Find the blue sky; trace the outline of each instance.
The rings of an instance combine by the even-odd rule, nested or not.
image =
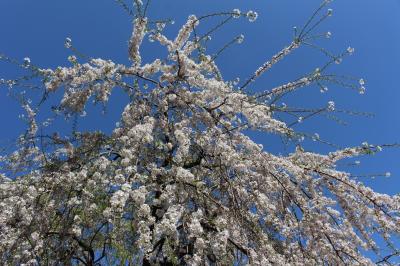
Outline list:
[[[339,115],[348,123],[345,127],[323,117],[309,119],[295,129],[311,133],[318,132],[322,138],[341,146],[353,146],[365,141],[376,144],[400,142],[400,113],[398,80],[400,73],[400,0],[335,0],[331,5],[334,15],[322,25],[319,32],[332,31],[332,39],[321,41],[321,45],[338,54],[349,46],[355,47],[355,54],[331,70],[335,73],[361,77],[366,80],[367,90],[366,95],[359,95],[356,91],[332,86],[327,94],[321,94],[317,87],[310,87],[297,92],[284,101],[291,105],[301,107],[316,107],[325,105],[329,100],[334,100],[338,109],[374,113],[374,118]],[[18,0],[2,0],[0,4],[0,52],[20,60],[27,56],[31,58],[33,64],[45,68],[68,64],[66,57],[72,53],[63,46],[66,37],[72,38],[74,45],[82,52],[91,57],[109,58],[117,62],[127,63],[127,42],[131,33],[131,18],[112,0],[73,0],[65,1],[43,0],[38,1]],[[214,52],[226,42],[243,32],[246,41],[232,47],[219,57],[218,61],[225,79],[245,78],[284,46],[290,43],[293,33],[292,26],[301,26],[321,1],[317,0],[250,0],[246,1],[232,0],[173,0],[167,1],[153,0],[149,8],[150,18],[170,18],[175,20],[176,24],[168,26],[167,32],[170,37],[174,36],[189,14],[199,15],[238,8],[244,11],[255,10],[260,16],[254,24],[243,20],[235,21],[211,37],[210,52]],[[303,47],[286,59],[248,88],[254,91],[271,88],[296,78],[300,75],[309,72],[324,63],[326,59],[317,52]],[[378,191],[393,194],[400,192],[400,149],[388,149],[377,155],[360,158],[361,164],[351,169],[357,174],[392,172],[392,177],[359,178]],[[3,126],[0,135],[1,144],[17,136],[24,128],[24,123],[16,118],[23,111],[16,102],[6,96],[6,89],[0,90],[0,120]],[[80,124],[80,128],[111,130],[126,102],[126,96],[118,92],[112,97],[105,116],[89,115],[88,119]],[[279,139],[263,134],[250,134],[267,149],[277,153],[283,151]],[[164,51],[154,44],[145,43],[143,51],[145,61],[160,55],[165,55]],[[0,62],[0,77],[9,78],[20,73],[13,66]],[[304,143],[306,149],[327,152],[333,148],[308,141]]]

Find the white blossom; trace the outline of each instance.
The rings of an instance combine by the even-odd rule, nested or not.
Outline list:
[[[236,39],[237,43],[240,44],[244,41],[244,35],[243,34],[239,35]]]
[[[348,46],[347,51],[350,55],[354,53],[355,49],[353,47],[349,47]]]
[[[327,33],[326,31],[325,37],[329,39],[330,37],[331,39],[332,34],[329,30]]]
[[[258,13],[254,11],[251,10],[246,13],[246,17],[248,18],[250,22],[254,22],[257,18],[258,17]]]
[[[139,18],[134,21],[134,29],[129,44],[129,56],[131,60],[135,62],[135,64],[140,65],[141,61],[141,57],[139,53],[139,48],[141,44],[144,37],[147,23],[147,19],[145,18]]]
[[[334,111],[335,109],[335,102],[333,101],[329,101],[328,103],[327,110],[330,111]]]
[[[241,15],[241,11],[238,9],[233,9],[232,14],[233,12],[233,17],[235,18],[239,18]]]
[[[64,44],[67,49],[72,47],[72,42],[71,38],[67,37],[65,40],[65,43]]]

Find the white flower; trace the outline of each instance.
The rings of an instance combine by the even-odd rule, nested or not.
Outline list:
[[[176,174],[179,179],[187,182],[193,181],[195,178],[195,176],[188,170],[181,167],[178,167],[176,171]]]
[[[73,225],[72,229],[72,233],[76,236],[78,237],[81,236],[82,232],[82,229],[77,225]]]
[[[188,227],[190,234],[191,237],[196,237],[202,234],[203,232],[203,228],[200,223],[200,220],[203,215],[200,209],[198,212],[192,214],[192,218],[189,224],[188,223]]]
[[[254,11],[251,10],[247,12],[246,15],[246,16],[250,22],[254,22],[258,17],[258,13]]]
[[[390,177],[391,175],[391,173],[390,172],[386,172],[385,175],[385,177]]]
[[[335,109],[335,105],[334,101],[329,101],[328,103],[327,110],[330,111],[334,111]]]
[[[233,18],[239,18],[241,15],[241,11],[238,9],[233,9],[232,14],[233,12]]]
[[[172,150],[173,146],[174,145],[170,142],[169,141],[166,145],[166,146],[168,150]]]
[[[326,31],[325,37],[329,39],[330,37],[331,39],[332,34],[329,30],[327,33]]]
[[[325,86],[321,88],[320,91],[322,93],[324,93],[328,91],[328,87]]]
[[[364,79],[361,78],[359,81],[359,83],[361,86],[365,85],[365,83]]]
[[[355,49],[353,47],[349,47],[348,46],[347,51],[350,55],[354,53]]]
[[[72,63],[76,63],[77,61],[77,60],[76,56],[72,55],[68,57],[68,61]]]
[[[158,31],[161,31],[165,28],[166,24],[166,23],[157,22],[156,25]]]
[[[23,60],[23,63],[25,67],[28,67],[30,65],[31,61],[29,57],[25,57]]]
[[[366,88],[363,86],[362,85],[359,89],[359,94],[362,94],[360,95],[365,94]]]
[[[32,241],[35,242],[39,240],[39,236],[40,236],[38,232],[33,232],[31,235]]]
[[[107,219],[111,218],[112,214],[112,212],[111,208],[106,208],[105,210],[104,208],[103,215],[106,219]]]
[[[71,38],[67,37],[65,40],[64,46],[67,48],[71,48],[72,46],[72,42]]]
[[[241,34],[236,38],[237,43],[240,44],[244,41],[244,36],[245,35]]]

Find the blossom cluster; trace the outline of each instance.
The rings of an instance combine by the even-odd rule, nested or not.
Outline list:
[[[0,175],[0,259],[8,265],[71,264],[99,265],[111,261],[124,264],[153,265],[175,264],[190,265],[237,265],[246,263],[253,265],[373,265],[363,250],[372,250],[382,257],[381,249],[376,238],[378,234],[393,250],[392,236],[400,233],[400,197],[378,193],[352,178],[351,174],[337,169],[335,164],[340,160],[369,153],[371,146],[344,149],[325,154],[306,152],[300,146],[289,155],[277,155],[267,151],[245,134],[247,129],[276,134],[286,138],[295,135],[294,130],[275,114],[276,107],[263,99],[267,96],[276,96],[308,85],[320,77],[308,76],[277,87],[270,92],[254,96],[222,78],[215,61],[211,55],[198,56],[201,44],[196,38],[191,37],[200,20],[192,14],[173,39],[169,39],[160,28],[151,38],[167,48],[166,59],[142,63],[140,48],[149,27],[147,17],[137,17],[128,47],[132,65],[126,66],[108,60],[94,59],[82,64],[71,58],[72,67],[59,67],[54,70],[40,69],[47,93],[65,89],[60,107],[70,114],[81,114],[90,99],[106,102],[113,89],[118,86],[129,92],[131,100],[124,108],[120,121],[110,135],[94,132],[78,135],[73,140],[54,135],[48,137],[56,149],[38,149],[44,139],[37,135],[36,112],[29,105],[25,105],[30,127],[23,139],[23,149],[1,160],[18,174],[12,177],[7,171]],[[250,79],[250,83],[302,44],[298,39],[264,63]],[[17,166],[30,157],[37,166],[19,171]],[[335,102],[330,100],[323,110],[335,112]],[[258,17],[257,12],[249,11],[245,16],[252,22]],[[233,10],[233,17],[240,17],[241,11]],[[71,39],[65,44],[71,48]]]

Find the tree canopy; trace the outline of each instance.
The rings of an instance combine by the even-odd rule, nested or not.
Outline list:
[[[190,15],[173,39],[165,35],[164,30],[171,21],[151,20],[147,14],[147,3],[136,0],[132,9],[121,1],[117,1],[134,17],[132,35],[127,49],[130,64],[126,65],[104,59],[80,56],[69,37],[64,45],[74,53],[68,59],[71,65],[49,69],[35,66],[28,57],[21,63],[2,55],[2,59],[18,65],[30,74],[22,78],[1,80],[1,85],[7,85],[26,111],[27,131],[19,137],[16,151],[1,157],[0,194],[0,259],[7,265],[317,265],[371,265],[375,263],[390,264],[398,255],[398,235],[400,231],[400,197],[377,193],[337,167],[336,162],[361,155],[377,153],[385,147],[365,143],[361,146],[335,150],[327,154],[306,151],[299,145],[287,155],[274,154],[252,140],[247,134],[248,130],[277,135],[291,143],[306,137],[322,142],[318,135],[309,136],[295,130],[292,126],[312,116],[336,111],[334,101],[316,110],[293,108],[279,103],[282,97],[307,86],[318,86],[324,91],[326,83],[335,83],[365,93],[365,81],[330,74],[328,69],[355,51],[350,47],[337,56],[322,48],[317,48],[328,57],[327,63],[302,77],[269,90],[258,92],[248,91],[248,86],[284,58],[303,45],[314,45],[315,40],[330,37],[330,32],[319,34],[317,30],[321,23],[332,15],[328,0],[323,1],[302,28],[295,28],[293,41],[258,68],[251,76],[241,80],[225,80],[215,60],[229,46],[244,41],[241,34],[215,53],[209,54],[206,45],[212,35],[227,23],[237,19],[257,20],[256,11],[242,11],[238,9],[201,16]],[[39,124],[37,113],[53,95],[62,92],[61,102],[52,108],[54,115],[71,119],[84,114],[88,102],[106,103],[114,89],[122,89],[130,99],[111,135],[96,131],[74,131],[70,136],[51,130],[51,120]],[[158,42],[166,57],[142,63],[141,46],[146,39]],[[26,87],[42,94],[37,104],[15,88]],[[223,19],[201,35],[197,30],[203,22],[214,17]],[[298,121],[290,123],[279,114],[294,115]],[[376,260],[372,261],[369,251],[375,253]]]

